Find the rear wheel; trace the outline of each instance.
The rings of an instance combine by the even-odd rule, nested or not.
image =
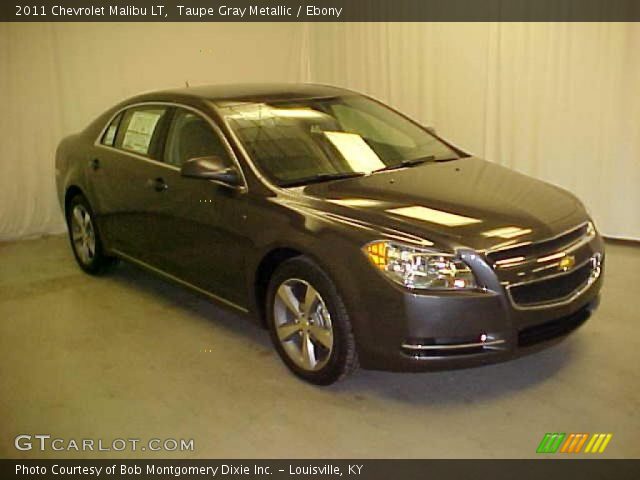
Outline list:
[[[358,365],[355,343],[350,321],[345,307],[332,281],[312,260],[306,257],[297,257],[283,263],[276,271],[271,280],[267,297],[267,318],[273,343],[283,361],[294,374],[314,384],[323,385],[334,383],[351,373]]]
[[[67,223],[70,241],[77,262],[84,271],[91,274],[101,274],[106,272],[117,263],[116,259],[104,254],[102,243],[96,226],[93,213],[84,195],[78,194],[70,202],[67,211]]]

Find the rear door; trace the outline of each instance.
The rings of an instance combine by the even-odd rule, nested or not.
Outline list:
[[[165,189],[162,180],[166,173],[178,169],[162,162],[164,141],[173,108],[165,105],[151,105],[134,106],[120,113],[106,129],[96,156],[92,161],[91,180],[96,195],[102,232],[111,248],[122,254],[147,262],[154,259],[150,254],[154,249],[155,238],[151,228],[153,224],[151,216],[156,210]]]

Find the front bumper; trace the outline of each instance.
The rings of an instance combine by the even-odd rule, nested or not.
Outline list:
[[[585,247],[585,254],[599,259],[599,273],[567,300],[542,308],[519,308],[510,297],[508,290],[498,279],[494,271],[481,256],[467,253],[470,257],[466,259],[485,288],[477,291],[459,292],[415,293],[394,285],[380,275],[354,294],[360,299],[352,308],[361,365],[369,369],[397,371],[421,371],[463,368],[504,361],[534,352],[556,343],[584,323],[598,304],[604,269],[603,241],[597,237]]]

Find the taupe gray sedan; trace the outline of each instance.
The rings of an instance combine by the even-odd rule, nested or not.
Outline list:
[[[310,85],[236,85],[188,88],[140,95],[109,109],[83,131],[62,141],[56,153],[56,180],[73,250],[79,266],[89,274],[105,273],[120,259],[136,264],[205,295],[224,306],[249,314],[269,330],[283,362],[299,377],[317,384],[331,384],[358,367],[401,371],[464,367],[505,360],[550,345],[583,323],[597,304],[604,262],[603,242],[581,202],[567,191],[465,153],[425,127],[371,98],[344,89]]]

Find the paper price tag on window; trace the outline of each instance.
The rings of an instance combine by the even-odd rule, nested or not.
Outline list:
[[[370,172],[377,169],[385,167],[385,165],[378,156],[364,140],[361,136],[353,133],[325,131],[324,134],[338,150],[354,171]]]
[[[163,112],[161,111],[135,111],[132,115],[121,146],[126,149],[145,154],[148,152],[150,143],[155,127]]]

